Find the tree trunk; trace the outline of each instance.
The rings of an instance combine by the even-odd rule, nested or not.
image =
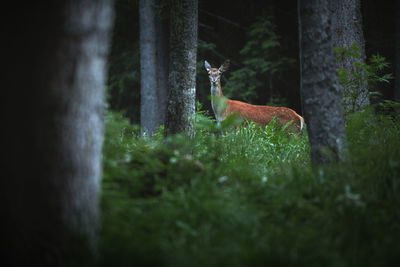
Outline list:
[[[141,123],[142,131],[150,135],[154,134],[157,130],[158,125],[158,109],[157,86],[157,81],[156,42],[156,28],[155,19],[156,15],[155,6],[155,0],[139,0],[139,13],[140,35],[140,54],[141,76]]]
[[[190,136],[194,134],[193,123],[195,111],[196,56],[197,52],[198,20],[198,0],[172,0],[170,10],[170,56],[169,79],[169,90],[166,125],[166,134],[173,134],[182,132],[186,132]]]
[[[396,40],[395,63],[395,84],[394,99],[400,101],[400,0],[396,0],[395,15],[396,24],[395,35]]]
[[[5,162],[10,173],[6,179],[2,179],[0,189],[2,211],[3,234],[1,238],[7,242],[6,256],[1,258],[8,264],[2,266],[74,266],[84,261],[96,244],[96,235],[99,224],[99,196],[101,173],[101,154],[103,138],[104,97],[106,76],[106,59],[108,51],[108,41],[113,19],[113,10],[112,1],[104,0],[54,1],[31,3],[23,9],[15,5],[17,23],[9,34],[10,46],[7,50],[10,54],[8,68],[10,80],[9,85],[9,101],[15,105],[6,125],[8,156]]]
[[[298,0],[299,14],[299,31],[301,82],[301,95],[311,148],[311,156],[314,164],[323,164],[342,160],[345,148],[346,138],[345,127],[341,103],[341,93],[338,87],[335,65],[335,59],[332,47],[332,40],[330,26],[330,16],[328,6],[328,0]]]
[[[360,0],[336,0],[331,2],[329,7],[332,13],[332,34],[333,46],[337,47],[350,48],[355,42],[359,47],[361,56],[358,58],[350,57],[340,58],[337,63],[337,68],[342,68],[351,71],[355,62],[360,62],[365,61],[366,56],[365,53],[365,42],[363,33]],[[368,105],[369,103],[367,84],[366,84],[360,88],[355,89],[342,87],[340,84],[339,87],[345,95],[349,95],[343,99],[344,108],[346,112],[360,109]],[[357,90],[357,92],[352,93],[353,90]],[[357,97],[349,96],[351,95],[355,95]]]
[[[157,41],[156,45],[157,79],[157,88],[158,110],[158,124],[161,125],[165,124],[167,110],[168,88],[169,48],[169,31],[168,27],[169,25],[168,20],[163,17],[164,11],[166,10],[162,10],[156,14],[155,22],[156,26],[156,35]],[[162,0],[157,0],[158,8],[162,8],[160,6]]]
[[[168,31],[166,21],[162,18],[160,13],[155,9],[160,8],[160,0],[139,0],[139,7],[140,29],[140,49],[141,71],[141,121],[142,131],[150,135],[152,135],[157,132],[157,128],[165,123],[167,104],[168,78]]]

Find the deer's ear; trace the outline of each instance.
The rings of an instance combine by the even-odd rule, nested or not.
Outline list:
[[[204,65],[207,71],[209,71],[211,69],[211,65],[206,61],[205,61]]]
[[[219,70],[221,73],[227,71],[229,67],[230,63],[230,62],[231,61],[227,60],[220,66]]]

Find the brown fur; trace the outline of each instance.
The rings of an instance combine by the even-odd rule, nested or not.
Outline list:
[[[293,121],[289,129],[290,129],[297,133],[301,132],[304,126],[304,119],[293,110],[286,107],[275,107],[269,106],[253,105],[239,101],[227,99],[225,110],[216,110],[212,102],[212,106],[217,119],[221,120],[225,119],[229,115],[235,113],[239,115],[243,119],[247,119],[256,123],[261,126],[267,125],[275,118],[283,125]],[[214,96],[223,97],[222,88],[220,80],[220,74],[228,69],[229,65],[229,61],[226,61],[219,69],[211,67],[207,61],[205,61],[205,67],[208,72],[211,84],[211,92]],[[217,87],[213,87],[213,82]]]
[[[283,125],[293,120],[293,122],[290,128],[297,133],[301,131],[304,124],[304,119],[293,110],[289,108],[283,107],[274,107],[270,106],[252,105],[240,101],[232,100],[227,99],[227,116],[234,113],[239,114],[240,117],[254,122],[261,126],[268,125],[274,117]]]

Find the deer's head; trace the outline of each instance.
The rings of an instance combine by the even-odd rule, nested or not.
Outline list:
[[[218,86],[216,85],[220,84],[220,78],[222,73],[226,71],[229,67],[230,62],[228,61],[230,60],[226,60],[220,67],[221,68],[212,68],[210,64],[206,61],[205,62],[205,67],[208,73],[209,79],[212,86]]]

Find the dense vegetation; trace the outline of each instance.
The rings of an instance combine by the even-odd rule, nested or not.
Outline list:
[[[253,125],[238,127],[234,117],[219,126],[201,111],[197,113],[195,138],[189,140],[182,134],[163,140],[161,135],[155,138],[141,137],[139,129],[128,122],[120,113],[108,112],[104,154],[104,171],[102,205],[103,219],[101,236],[100,261],[102,265],[127,266],[137,265],[168,266],[264,266],[268,264],[286,266],[395,266],[400,258],[398,240],[400,235],[400,123],[395,102],[352,115],[347,119],[347,130],[349,145],[347,160],[340,165],[317,167],[310,166],[309,147],[306,132],[297,137],[274,124],[262,129]]]
[[[356,88],[367,86],[373,103],[380,103],[363,110],[358,106],[346,115],[348,150],[346,159],[343,163],[321,167],[311,166],[309,142],[306,131],[296,137],[274,122],[262,130],[251,123],[241,127],[233,116],[219,125],[206,112],[210,110],[209,83],[204,67],[204,60],[208,60],[215,67],[229,57],[233,66],[223,77],[222,83],[226,96],[256,104],[281,105],[290,107],[301,113],[299,92],[297,7],[290,1],[219,1],[207,6],[203,0],[199,4],[199,37],[196,91],[198,100],[205,106],[197,108],[195,137],[191,139],[181,134],[163,139],[163,127],[155,137],[142,136],[139,127],[130,123],[139,123],[140,76],[137,22],[132,14],[137,14],[136,1],[120,0],[116,4],[117,13],[111,51],[108,87],[108,99],[110,109],[106,116],[106,132],[103,157],[104,173],[102,185],[102,224],[99,261],[101,266],[265,266],[396,266],[400,259],[400,247],[397,243],[400,236],[400,118],[398,103],[384,100],[392,97],[392,73],[393,45],[393,16],[387,15],[393,0],[375,6],[374,1],[364,1],[363,11],[366,42],[367,62],[354,65],[353,71],[338,70],[340,84]],[[357,57],[360,52],[356,46],[349,49],[336,48],[336,57]],[[344,95],[352,101],[359,95]],[[246,17],[242,14],[246,7]]]

